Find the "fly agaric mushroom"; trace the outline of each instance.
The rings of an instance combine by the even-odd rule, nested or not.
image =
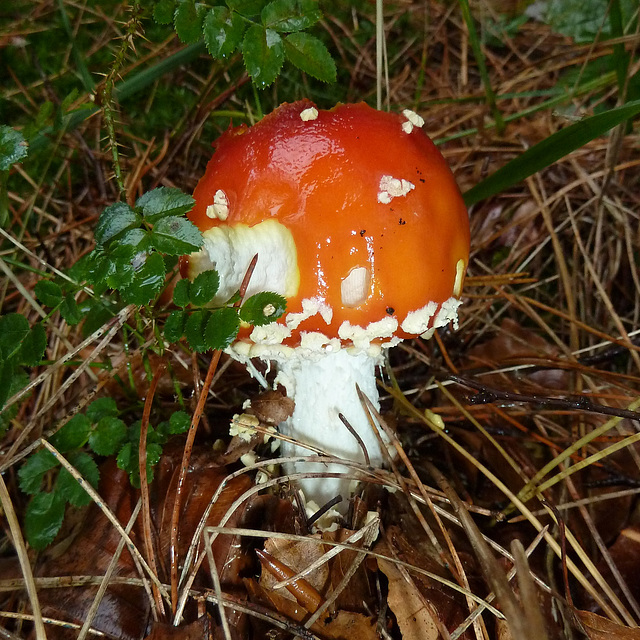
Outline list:
[[[285,435],[346,460],[365,461],[361,445],[338,418],[340,412],[362,439],[373,467],[380,467],[385,459],[356,394],[356,383],[377,408],[379,404],[374,368],[381,363],[383,350],[413,336],[427,337],[452,321],[457,328],[457,311],[469,254],[469,229],[467,211],[448,165],[422,129],[423,119],[407,109],[402,115],[379,112],[362,103],[341,105],[327,111],[318,110],[309,100],[283,105],[251,127],[243,125],[229,130],[216,142],[216,150],[194,192],[195,205],[188,217],[204,232],[204,249],[190,256],[187,275],[192,278],[204,270],[215,268],[221,277],[217,301],[224,302],[236,292],[255,253],[259,257],[245,295],[271,290],[287,298],[287,314],[266,326],[244,328],[228,351],[235,359],[247,362],[253,357],[277,363],[277,379],[295,402],[294,415],[279,427]],[[322,505],[339,494],[348,496],[350,479],[308,478],[300,483],[307,497]],[[344,465],[315,465],[292,464],[288,471],[350,472]],[[309,451],[283,442],[282,455],[303,455]]]

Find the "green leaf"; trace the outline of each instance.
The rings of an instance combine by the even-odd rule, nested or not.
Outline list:
[[[114,317],[119,310],[120,306],[108,298],[103,296],[90,298],[83,303],[80,307],[80,311],[85,314],[85,320],[82,329],[82,333],[83,337],[87,337],[97,330]]]
[[[91,498],[82,486],[66,469],[62,468],[58,476],[53,492],[58,494],[68,502],[77,507],[85,506],[91,502]],[[76,452],[68,457],[68,461],[75,468],[85,481],[89,483],[93,488],[97,488],[99,480],[99,469],[94,459],[87,452]]]
[[[61,301],[63,296],[61,287],[56,283],[49,280],[39,280],[36,284],[34,290],[36,296],[41,303],[47,306],[54,307],[58,305]]]
[[[107,415],[102,417],[89,437],[89,447],[97,454],[103,456],[109,456],[113,455],[118,451],[125,441],[127,436],[127,425],[121,420],[113,416]]]
[[[608,22],[605,18],[609,9],[610,0],[555,0],[546,4],[545,22],[555,31],[572,38],[579,42],[593,42],[596,36],[607,39],[611,33]],[[626,23],[637,8],[637,0],[622,0],[620,4]]]
[[[67,293],[64,297],[59,310],[61,315],[66,322],[71,326],[78,324],[83,319],[83,315],[74,297],[73,293]]]
[[[229,11],[227,7],[215,6],[207,14],[204,20],[203,26],[204,38],[207,49],[213,58],[225,58],[232,54],[241,43],[245,28],[245,23],[238,13]]]
[[[189,303],[190,297],[190,289],[191,283],[189,279],[185,278],[177,282],[174,288],[173,297],[173,301],[175,305],[181,307],[186,307]]]
[[[294,32],[306,29],[318,22],[322,17],[322,13],[319,9],[316,0],[274,0],[266,5],[261,12],[261,21],[264,26],[280,32]]]
[[[269,292],[262,292],[249,297],[243,304],[240,310],[240,317],[243,321],[256,326],[260,326],[268,324],[278,319],[286,311],[286,298],[275,293]]]
[[[284,47],[281,36],[273,29],[266,29],[261,25],[256,24],[248,28],[243,39],[242,49],[243,57],[246,69],[256,86],[263,88],[273,83],[279,73],[284,61]]]
[[[0,125],[0,171],[6,171],[14,164],[23,159],[28,154],[27,144],[22,134],[11,127],[4,125]]]
[[[465,204],[469,206],[504,191],[540,170],[545,168],[618,125],[640,113],[640,99],[572,124],[526,150],[523,154],[511,161],[464,194]]]
[[[25,317],[17,313],[10,313],[0,317],[0,355],[2,359],[7,360],[13,356],[20,350],[22,341],[26,338],[30,330],[29,323]]]
[[[260,14],[265,0],[226,0],[227,6],[234,11],[236,11],[242,15],[247,17],[251,17]]]
[[[197,310],[190,314],[186,322],[184,332],[187,340],[190,346],[194,351],[201,352],[207,351],[209,348],[205,339],[205,328],[212,313],[202,310]]]
[[[164,285],[165,275],[164,262],[161,255],[156,253],[147,256],[143,265],[137,271],[131,284],[120,290],[123,298],[127,304],[145,305],[161,291]]]
[[[195,225],[185,218],[176,216],[170,216],[163,218],[155,224],[152,233],[151,242],[158,251],[168,254],[175,255],[185,255],[196,251],[203,245],[203,238],[201,233]]]
[[[205,339],[207,346],[211,349],[225,349],[235,338],[239,329],[240,321],[237,309],[226,307],[213,311],[206,325],[205,334]]]
[[[20,361],[27,366],[37,366],[40,362],[44,354],[47,344],[47,339],[46,332],[42,323],[36,323],[31,329],[23,341],[21,346],[20,355]]]
[[[200,273],[191,284],[189,293],[191,303],[195,306],[203,306],[211,302],[218,290],[220,282],[219,276],[216,270],[212,269]]]
[[[153,14],[154,20],[160,24],[172,24],[176,1],[174,0],[159,0],[154,7]]]
[[[65,502],[55,493],[37,493],[32,499],[27,506],[25,514],[24,530],[27,541],[35,550],[42,550],[54,540],[61,527],[64,518]]]
[[[96,278],[97,282],[105,282],[110,288],[121,290],[130,285],[133,281],[136,274],[136,265],[141,264],[143,259],[146,259],[146,252],[140,252],[139,256],[133,246],[118,243],[116,247],[111,250],[105,255],[100,264],[100,271],[96,274]],[[97,280],[98,276],[101,280]]]
[[[184,433],[189,430],[191,423],[191,418],[186,412],[182,411],[176,411],[170,416],[169,425],[169,432],[172,434],[179,434]]]
[[[76,414],[58,431],[51,437],[51,444],[62,453],[64,453],[82,447],[87,442],[91,428],[91,424],[89,418],[84,414]]]
[[[178,5],[174,17],[174,27],[181,41],[187,44],[196,42],[202,37],[202,24],[206,7],[191,0],[182,0]]]
[[[46,449],[40,449],[28,457],[26,461],[21,467],[18,472],[19,484],[20,488],[24,493],[31,494],[39,493],[44,476],[47,472],[59,465],[55,456]]]
[[[327,48],[321,40],[305,32],[298,32],[287,36],[284,41],[284,49],[287,59],[302,71],[315,78],[328,83],[335,83],[337,76],[336,65]]]
[[[158,187],[144,194],[136,201],[135,210],[143,216],[146,221],[153,224],[162,218],[168,216],[178,216],[186,213],[190,211],[194,204],[194,199],[177,188],[162,187]]]
[[[116,461],[119,468],[129,473],[135,470],[137,463],[137,446],[134,446],[134,442],[128,442],[123,445],[118,453]]]
[[[166,320],[164,328],[164,335],[166,340],[171,343],[178,342],[184,334],[187,317],[187,313],[182,310],[174,310]]]
[[[118,415],[118,409],[115,401],[113,398],[106,397],[100,398],[92,402],[88,407],[85,414],[92,424],[96,424],[105,417],[112,417]]]
[[[119,202],[106,207],[100,216],[94,232],[95,240],[98,245],[104,245],[116,239],[125,231],[132,228],[141,226],[141,217],[125,203]]]

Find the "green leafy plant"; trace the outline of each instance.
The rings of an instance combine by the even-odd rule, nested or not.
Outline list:
[[[241,307],[234,306],[239,296],[234,296],[223,306],[216,308],[210,308],[210,302],[218,292],[219,278],[216,270],[201,272],[191,283],[188,279],[179,280],[174,290],[173,303],[181,309],[172,311],[165,324],[165,337],[170,342],[175,342],[185,335],[191,349],[199,352],[211,349],[224,349],[237,337],[241,322],[256,326],[261,326],[277,320],[286,310],[286,299],[276,293],[264,292],[256,294],[245,300]]]
[[[105,397],[91,403],[85,413],[76,415],[49,439],[51,443],[92,487],[97,488],[100,475],[96,457],[117,455],[117,465],[129,474],[131,484],[140,487],[138,460],[140,431],[140,420],[128,426],[120,417],[115,401]],[[90,504],[91,498],[82,486],[48,449],[41,449],[27,458],[18,472],[21,490],[32,496],[26,510],[24,527],[27,539],[34,549],[42,549],[52,542],[62,526],[67,506],[82,507]],[[162,454],[162,447],[172,435],[183,433],[189,428],[190,418],[185,412],[177,411],[172,414],[168,421],[161,422],[155,428],[148,426],[146,453],[147,482],[153,480],[154,468]]]
[[[286,60],[314,78],[330,83],[336,81],[336,66],[327,48],[320,39],[306,32],[323,17],[316,0],[227,0],[226,4],[217,4],[213,6],[193,0],[159,0],[154,7],[154,18],[162,24],[172,23],[180,39],[186,43],[193,43],[203,38],[209,52],[214,59],[225,59],[237,51],[241,51],[246,69],[256,86],[263,88],[273,83]]]

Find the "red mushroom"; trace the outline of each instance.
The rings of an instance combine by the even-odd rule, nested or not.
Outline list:
[[[216,267],[222,280],[218,298],[222,303],[237,290],[252,257],[257,253],[258,261],[246,295],[272,290],[287,298],[287,314],[270,325],[244,329],[228,352],[241,361],[256,357],[278,363],[278,380],[296,402],[293,417],[279,427],[285,434],[346,460],[364,461],[361,446],[338,418],[340,411],[364,441],[372,465],[379,468],[384,458],[356,394],[356,383],[375,405],[379,404],[374,371],[384,349],[412,336],[430,336],[436,328],[457,322],[457,310],[469,253],[469,227],[466,209],[451,172],[439,151],[421,129],[423,119],[407,109],[402,115],[379,112],[362,103],[342,105],[327,111],[318,110],[309,100],[283,105],[252,127],[242,126],[229,130],[218,140],[215,152],[194,193],[196,203],[189,217],[204,233],[205,247],[189,259],[189,276]],[[321,504],[337,495],[350,493],[348,479],[309,479],[301,483],[306,495]],[[290,470],[349,472],[343,465],[297,466]],[[303,450],[283,442],[283,455],[299,455]]]

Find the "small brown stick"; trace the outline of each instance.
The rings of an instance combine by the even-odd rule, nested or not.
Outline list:
[[[153,572],[158,576],[157,565],[152,538],[149,493],[147,478],[147,438],[150,415],[154,396],[159,382],[166,368],[165,364],[161,363],[156,370],[150,385],[145,401],[141,423],[139,445],[139,469],[142,512],[143,536],[147,561]],[[153,582],[151,586],[158,613],[161,617],[165,618],[165,610],[161,595]]]
[[[586,395],[563,398],[554,398],[545,396],[521,394],[509,391],[504,391],[488,387],[469,378],[457,375],[449,376],[449,378],[462,386],[477,390],[478,394],[468,399],[471,404],[485,404],[503,400],[509,402],[518,402],[530,404],[537,404],[545,407],[561,409],[572,411],[580,411],[607,415],[634,420],[640,420],[640,412],[593,403]]]
[[[171,592],[172,614],[176,615],[178,600],[178,564],[177,551],[178,529],[182,500],[182,495],[197,428],[203,413],[209,390],[221,356],[221,351],[216,350],[213,354],[200,394],[196,408],[193,414],[186,440],[177,485],[171,520],[170,545],[171,581]],[[234,307],[239,306],[246,292],[250,280],[258,260],[258,254],[255,254],[249,265],[239,290],[240,296]]]

